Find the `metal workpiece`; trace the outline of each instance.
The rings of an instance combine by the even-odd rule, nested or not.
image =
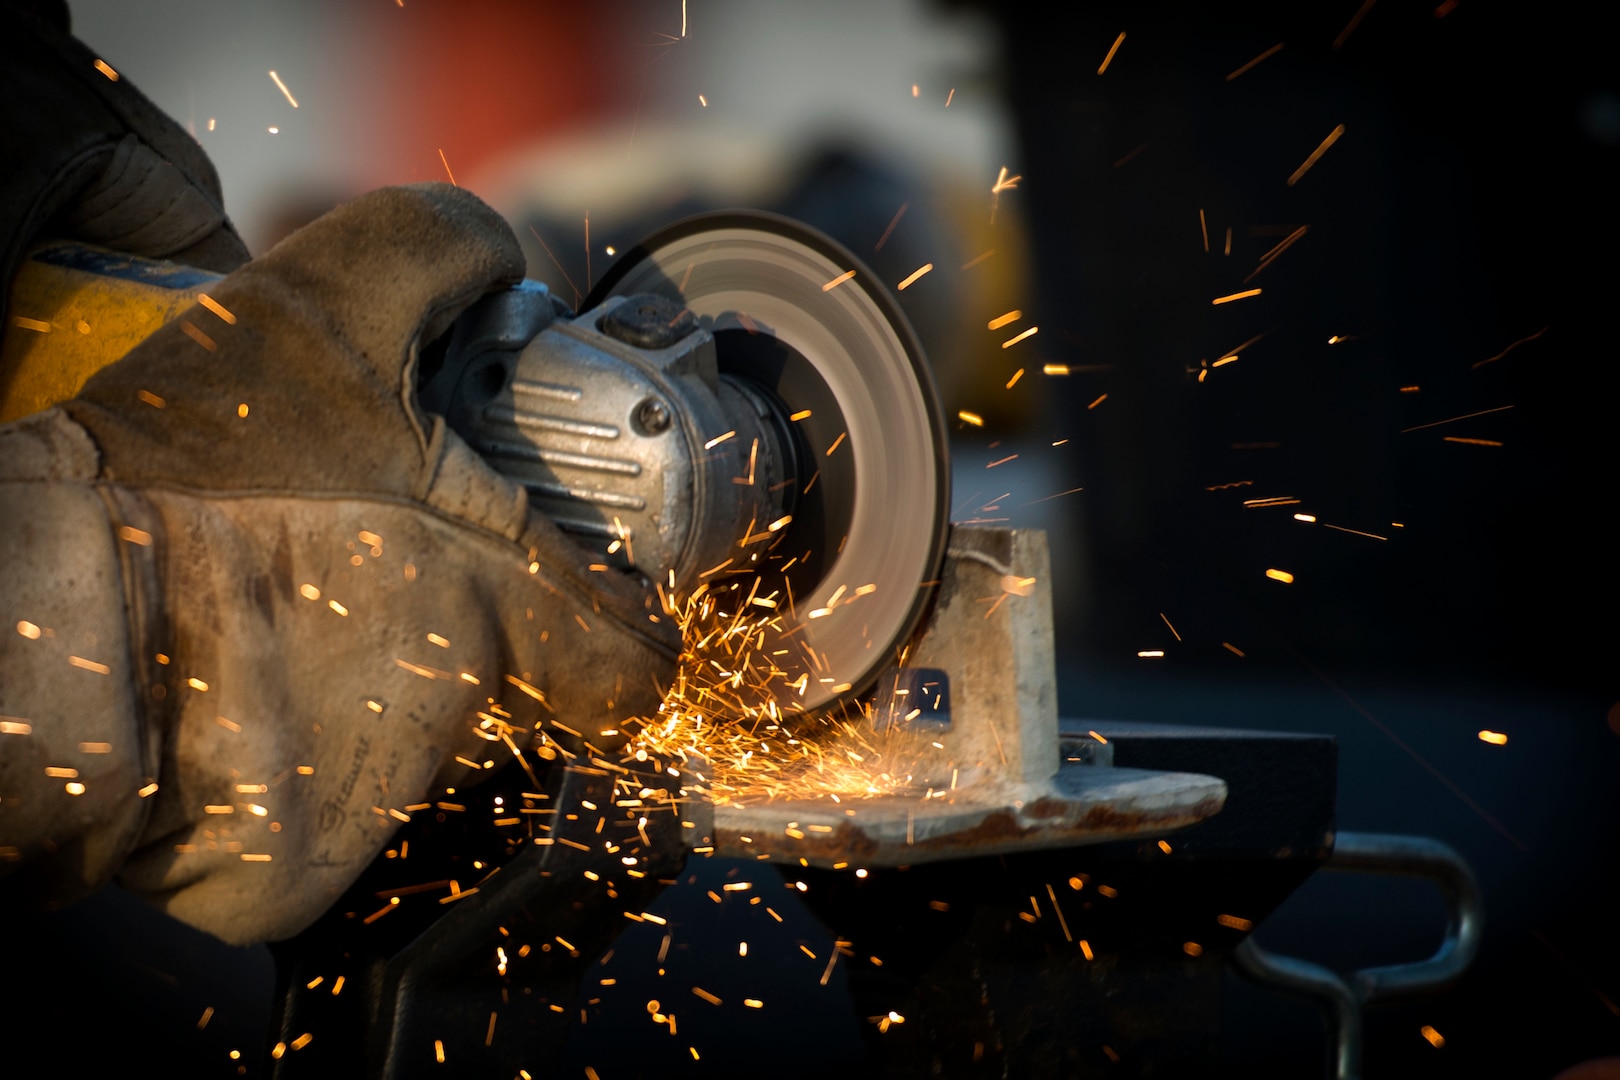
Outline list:
[[[728,802],[713,809],[717,853],[826,867],[845,862],[874,868],[1166,835],[1219,813],[1228,794],[1225,781],[1202,773],[1099,767],[1060,760],[1047,542],[1044,532],[963,525],[952,530],[935,608],[903,666],[881,676],[870,718],[887,756],[886,768],[911,773],[914,792],[867,798]]]

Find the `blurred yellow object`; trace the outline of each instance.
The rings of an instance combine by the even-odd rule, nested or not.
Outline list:
[[[197,303],[198,295],[221,276],[171,262],[145,259],[77,243],[48,241],[30,252],[13,280],[0,349],[0,423],[35,413],[75,395],[93,373],[121,358],[155,330]]]

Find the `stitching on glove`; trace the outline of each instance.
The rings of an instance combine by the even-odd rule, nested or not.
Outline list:
[[[159,566],[167,544],[162,521],[154,507],[137,492],[103,483],[94,486],[106,507],[109,525],[119,557],[130,646],[130,668],[135,690],[134,712],[143,774],[148,784],[159,779],[164,745],[173,728],[175,695],[170,691],[166,668],[155,660],[158,653],[171,654]],[[121,864],[138,845],[150,818],[155,799],[140,796],[135,826],[121,839],[117,864]]]

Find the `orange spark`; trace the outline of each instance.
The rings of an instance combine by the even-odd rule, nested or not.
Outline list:
[[[1518,346],[1534,340],[1543,335],[1551,327],[1545,326],[1540,330],[1516,341],[1494,356],[1482,361],[1477,362],[1471,366],[1475,369],[1498,360]]]
[[[1239,300],[1259,295],[1262,293],[1262,289],[1257,288],[1219,297],[1212,300],[1212,305],[1220,305]]]
[[[1316,149],[1312,152],[1302,164],[1287,180],[1287,186],[1294,186],[1305,174],[1343,134],[1346,126],[1341,123],[1335,127]]]
[[[199,304],[217,316],[229,325],[234,325],[237,321],[234,315],[217,301],[210,297],[205,293],[200,293],[197,298]]]
[[[1021,175],[1008,176],[1008,169],[1003,165],[999,170],[998,177],[991,190],[991,194],[998,194],[1003,191],[1016,189],[1017,183],[1022,179]]]
[[[874,251],[881,251],[893,231],[909,207],[909,202],[905,202],[900,206],[874,247]]]
[[[1023,311],[1015,309],[1005,313],[1002,315],[990,320],[987,325],[988,330],[997,330],[1022,317]]]
[[[1513,405],[1506,405],[1459,416],[1402,429],[1401,433],[1407,433],[1435,426],[1439,426],[1457,421],[1495,413],[1513,408]]]
[[[1115,40],[1109,50],[1098,69],[1098,74],[1102,75],[1106,70],[1112,60],[1126,37],[1126,33],[1122,31]]]
[[[267,73],[277,87],[283,94],[294,109],[299,108],[298,103],[284,82],[275,70],[271,70]]]
[[[934,268],[934,264],[930,263],[926,263],[900,282],[897,287],[898,290],[904,290]]]
[[[1331,49],[1338,50],[1345,42],[1377,0],[1365,0],[1361,6],[1352,17],[1349,22],[1332,43]]]
[[[1229,74],[1225,77],[1225,81],[1230,82],[1282,49],[1284,43],[1279,42]]]

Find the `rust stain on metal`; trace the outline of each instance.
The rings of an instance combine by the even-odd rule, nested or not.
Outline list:
[[[1019,811],[1006,807],[992,809],[972,825],[932,835],[918,835],[913,843],[873,835],[856,819],[846,819],[828,832],[807,832],[801,837],[779,836],[764,842],[757,829],[729,827],[717,823],[715,839],[718,854],[769,854],[771,861],[792,864],[803,858],[816,865],[828,866],[837,861],[859,861],[869,865],[917,863],[1016,851],[1082,845],[1183,828],[1220,812],[1225,795],[1204,797],[1196,802],[1150,810],[1130,811],[1112,803],[1093,804],[1076,813],[1079,807],[1060,798],[1045,797],[1034,800]],[[751,845],[740,841],[743,835],[752,836]],[[971,812],[971,804],[955,808]]]

